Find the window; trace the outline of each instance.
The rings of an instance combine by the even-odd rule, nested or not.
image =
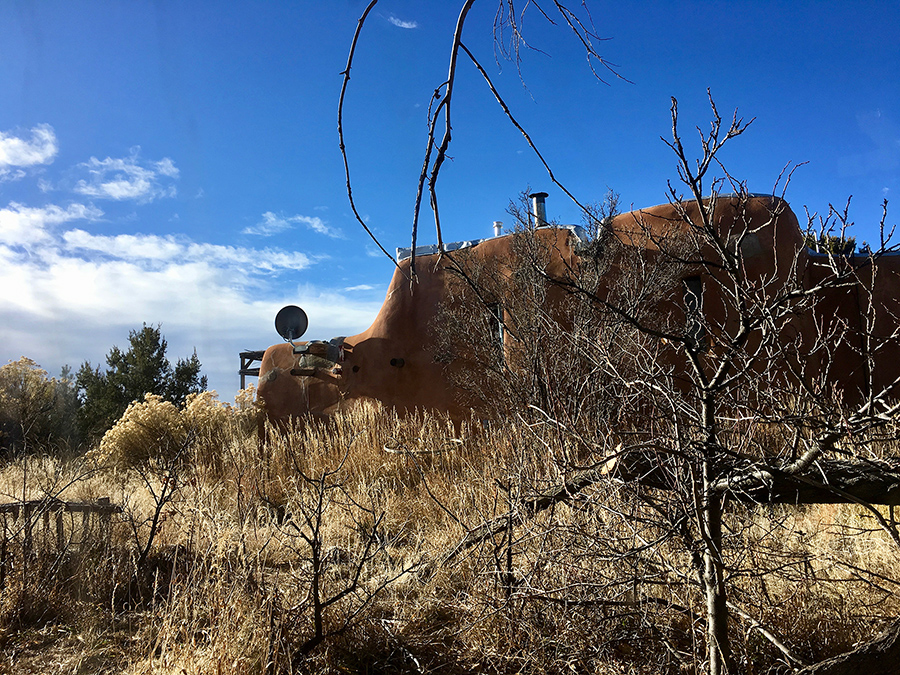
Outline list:
[[[701,352],[707,350],[706,337],[706,332],[703,319],[703,284],[700,276],[694,276],[683,279],[683,298],[686,318],[685,335],[688,341],[688,347]]]

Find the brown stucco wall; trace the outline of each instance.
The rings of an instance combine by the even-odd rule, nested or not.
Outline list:
[[[486,240],[461,253],[418,257],[416,282],[410,282],[410,260],[398,264],[379,315],[366,331],[343,339],[343,360],[332,369],[320,368],[311,376],[290,374],[299,362],[288,343],[268,348],[260,368],[259,396],[271,421],[308,413],[327,415],[359,399],[372,398],[402,412],[420,408],[444,411],[460,420],[472,404],[452,383],[453,364],[436,362],[433,328],[441,304],[459,278],[446,270],[463,256],[471,260],[496,261],[511,257],[513,235]],[[820,293],[815,311],[789,319],[782,328],[786,353],[758,367],[782,370],[786,358],[801,366],[812,380],[820,376],[845,393],[848,402],[858,400],[869,392],[866,378],[872,374],[876,388],[886,386],[900,374],[900,351],[890,337],[896,328],[900,305],[897,292],[900,256],[879,259],[874,276],[861,257],[848,259],[844,264],[860,267],[859,285]],[[745,202],[721,198],[709,222],[721,242],[740,251],[741,272],[757,293],[756,302],[770,302],[785,286],[812,288],[834,274],[808,253],[795,215],[784,201],[771,197],[755,197]],[[609,230],[622,245],[619,250],[637,251],[650,263],[666,253],[676,240],[692,237],[684,217],[700,223],[697,204],[690,203],[684,212],[668,204],[619,215]],[[684,275],[699,274],[704,278],[703,312],[711,324],[730,334],[738,319],[733,304],[724,300],[722,288],[730,283],[728,275],[708,265],[685,266]],[[541,228],[534,234],[547,253],[542,265],[549,279],[566,280],[579,264],[573,235],[569,229]],[[874,370],[865,365],[858,333],[836,345],[829,356],[815,346],[820,332],[863,325],[869,316],[879,341]],[[660,314],[675,322],[685,322],[680,281],[659,300]],[[610,267],[608,291],[626,275],[614,262]],[[547,303],[561,302],[566,290],[552,287]],[[718,254],[704,243],[697,258],[715,259]],[[711,352],[718,348],[712,338]]]

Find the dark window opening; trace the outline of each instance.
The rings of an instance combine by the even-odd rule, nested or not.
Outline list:
[[[497,303],[487,305],[489,316],[490,339],[500,361],[502,362],[504,357],[505,330],[504,323],[504,313],[502,305]]]
[[[685,334],[690,348],[700,352],[707,351],[706,331],[703,319],[703,285],[700,275],[683,279],[683,297],[686,319]]]

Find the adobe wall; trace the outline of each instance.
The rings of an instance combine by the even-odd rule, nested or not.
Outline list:
[[[829,340],[830,354],[824,355],[823,378],[833,386],[842,389],[845,401],[851,404],[862,402],[870,396],[886,392],[892,397],[900,396],[900,388],[894,384],[900,377],[900,346],[897,333],[900,322],[900,256],[888,254],[874,260],[862,255],[841,257],[837,261],[838,272],[851,275],[852,283],[826,290],[822,295],[816,314],[819,334],[826,336],[843,334],[844,340]],[[807,284],[811,288],[826,282],[836,274],[827,256],[810,255],[806,271]]]
[[[424,408],[443,411],[460,420],[476,402],[453,384],[454,369],[461,365],[436,360],[435,329],[442,303],[448,302],[452,287],[462,281],[448,269],[464,258],[471,263],[496,261],[507,276],[515,237],[509,235],[483,241],[465,251],[417,257],[417,282],[410,283],[410,259],[398,263],[379,315],[366,331],[343,339],[342,359],[315,370],[315,375],[290,374],[302,364],[288,343],[270,347],[262,359],[258,392],[271,421],[304,414],[327,415],[359,399],[373,398],[401,412]],[[900,350],[891,338],[900,317],[900,256],[888,256],[878,260],[876,274],[860,260],[851,259],[845,264],[859,267],[859,284],[819,293],[815,311],[790,313],[778,328],[785,349],[771,358],[758,360],[759,382],[778,378],[788,367],[802,369],[810,383],[820,378],[843,391],[848,402],[858,401],[868,394],[870,381],[879,389],[900,376]],[[734,276],[700,260],[717,261],[721,253],[695,241],[684,217],[700,223],[696,204],[689,203],[684,214],[669,204],[618,215],[609,230],[618,242],[617,260],[608,263],[608,272],[597,292],[606,299],[614,296],[623,283],[642,283],[632,268],[637,264],[649,269],[660,260],[671,258],[675,247],[686,244],[694,252],[657,293],[654,310],[668,329],[675,330],[686,323],[682,279],[695,273],[703,279],[703,313],[712,330],[708,337],[711,358],[716,352],[715,330],[734,336],[740,318],[730,294]],[[766,306],[787,288],[814,288],[835,273],[807,250],[796,217],[785,202],[774,197],[753,197],[741,206],[736,199],[720,198],[711,221],[720,242],[734,252],[748,293],[744,301]],[[546,253],[538,264],[549,279],[569,280],[580,263],[573,234],[567,229],[539,228],[534,235]],[[868,317],[872,317],[876,339],[875,368],[866,366],[857,328],[863,326]],[[566,289],[552,286],[546,302],[562,305]],[[848,339],[830,344],[821,336],[851,328]],[[672,363],[685,363],[672,346]],[[758,344],[751,341],[746,346],[751,352]],[[508,344],[507,353],[514,353],[515,344]]]

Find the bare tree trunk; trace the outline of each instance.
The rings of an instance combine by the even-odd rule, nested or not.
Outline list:
[[[702,507],[700,516],[704,542],[702,581],[706,596],[707,626],[707,647],[710,675],[724,675],[734,672],[731,662],[731,651],[728,633],[728,622],[727,593],[724,581],[724,562],[722,558],[722,501],[710,489],[711,485],[709,463],[708,459],[704,464]]]
[[[703,547],[703,569],[700,576],[706,597],[707,631],[707,649],[710,675],[726,675],[734,672],[728,630],[729,611],[727,605],[727,591],[725,583],[725,564],[723,559],[722,534],[723,500],[714,490],[713,461],[722,453],[717,438],[714,393],[707,391],[702,405],[701,416],[704,440],[701,447],[702,462],[701,466],[702,474],[699,495],[696,491],[698,480],[694,480],[695,489],[694,500]],[[704,380],[706,375],[700,372]]]

